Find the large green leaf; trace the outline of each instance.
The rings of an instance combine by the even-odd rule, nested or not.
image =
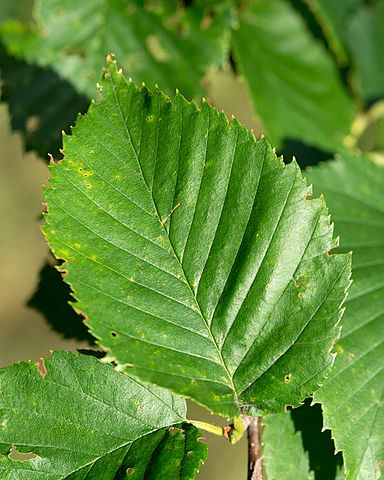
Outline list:
[[[238,415],[240,410],[253,413],[282,411],[286,404],[296,404],[319,385],[332,361],[331,348],[339,333],[340,308],[349,282],[350,256],[329,256],[328,251],[334,244],[326,207],[322,199],[308,200],[310,193],[295,162],[285,166],[264,139],[259,141],[235,120],[231,122],[205,102],[200,109],[178,94],[172,101],[158,90],[153,93],[127,82],[113,61],[106,72],[97,102],[92,104],[87,115],[80,117],[72,135],[64,137],[65,160],[51,167],[53,176],[45,195],[49,211],[45,233],[56,257],[65,259],[66,280],[72,285],[77,309],[85,314],[90,330],[120,363],[129,365],[131,374],[193,398],[213,411],[228,416]]]
[[[143,81],[152,86],[157,82],[167,91],[173,93],[177,86],[189,97],[194,97],[204,92],[201,83],[206,67],[220,65],[225,61],[229,42],[229,28],[234,22],[234,12],[230,1],[216,2],[210,6],[201,0],[188,7],[181,7],[177,0],[144,1],[140,0],[89,0],[82,2],[75,0],[37,0],[35,15],[38,27],[34,27],[13,23],[5,25],[2,31],[3,39],[10,51],[21,58],[44,67],[52,65],[63,78],[68,80],[82,93],[92,96],[107,54],[113,52],[119,55],[121,64],[127,73],[139,82]]]
[[[0,370],[0,451],[3,455],[0,461],[0,477],[14,480],[53,480],[57,479],[86,480],[160,479],[160,478],[192,480],[206,456],[206,446],[198,441],[198,431],[190,425],[180,424],[185,418],[185,402],[162,390],[144,385],[114,370],[112,366],[103,364],[93,357],[63,352],[58,352],[50,359],[18,364]]]
[[[315,146],[321,147],[328,151],[338,150],[342,137],[349,131],[354,111],[353,103],[342,87],[337,70],[330,57],[319,42],[313,38],[299,15],[288,2],[281,0],[249,0],[241,13],[239,28],[233,35],[233,43],[237,62],[248,83],[255,107],[273,143],[280,144],[284,138],[298,139]]]
[[[268,480],[314,480],[313,472],[309,472],[309,463],[307,455],[304,451],[300,433],[295,431],[290,413],[281,413],[263,418],[263,458],[265,470]]]
[[[338,232],[341,236],[343,250],[353,250],[353,275],[354,281],[346,305],[346,311],[341,337],[337,347],[338,353],[335,364],[325,385],[315,393],[315,400],[323,404],[325,428],[331,428],[335,440],[336,448],[343,451],[347,479],[375,480],[380,478],[380,470],[383,466],[384,454],[384,411],[383,407],[384,363],[384,208],[384,169],[362,155],[345,154],[342,159],[331,162],[308,173],[309,180],[314,183],[317,193],[323,192],[332,209]]]

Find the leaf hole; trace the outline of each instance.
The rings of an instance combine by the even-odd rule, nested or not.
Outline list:
[[[111,331],[111,335],[114,339],[115,338],[117,337],[117,333],[115,331]]]
[[[12,446],[12,447],[8,455],[9,458],[14,461],[29,461],[33,460],[37,458],[36,454],[32,452],[25,453],[19,452],[15,446]]]

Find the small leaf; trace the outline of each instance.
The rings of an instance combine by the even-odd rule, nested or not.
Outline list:
[[[157,90],[153,93],[128,83],[112,61],[101,85],[100,98],[78,122],[71,136],[64,137],[65,159],[52,167],[52,178],[45,194],[49,212],[44,230],[55,256],[65,259],[66,280],[72,285],[77,308],[88,317],[87,325],[103,347],[122,364],[127,364],[130,374],[192,398],[217,413],[231,417],[242,411],[252,413],[283,411],[286,404],[297,404],[318,386],[333,360],[330,350],[339,333],[340,308],[349,282],[350,260],[348,256],[328,256],[328,250],[335,244],[325,204],[321,199],[308,200],[310,193],[295,162],[285,166],[265,140],[258,141],[236,121],[230,122],[205,102],[200,109],[179,95],[170,100]]]
[[[57,351],[51,359],[41,359],[39,363],[34,362],[17,364],[0,370],[0,423],[0,451],[3,456],[0,462],[0,477],[5,478],[36,480],[64,480],[101,479],[108,480],[145,478],[135,474],[130,476],[129,472],[148,471],[145,477],[152,480],[158,479],[166,473],[169,479],[192,480],[206,455],[206,446],[197,441],[199,433],[192,425],[180,424],[185,418],[185,402],[162,390],[141,384],[114,370],[112,366],[103,364],[93,357]],[[159,461],[166,454],[171,468]]]
[[[334,367],[323,387],[315,393],[314,400],[323,404],[324,426],[331,429],[337,449],[343,451],[347,480],[376,480],[380,478],[384,457],[384,411],[383,407],[384,383],[384,248],[384,168],[377,165],[368,158],[361,155],[346,153],[341,158],[314,169],[308,173],[309,180],[313,182],[318,193],[323,192],[331,206],[338,232],[342,239],[341,246],[344,251],[353,250],[353,284],[347,302],[341,337],[336,347],[338,353]]]
[[[351,100],[343,89],[338,72],[331,58],[320,43],[312,37],[301,17],[288,2],[280,0],[249,1],[241,16],[239,29],[233,33],[233,44],[237,63],[249,86],[256,110],[262,121],[272,142],[278,145],[286,138],[301,140],[311,145],[334,151],[340,147],[342,138],[348,133],[353,117],[355,109]]]
[[[290,413],[281,413],[263,418],[263,460],[265,470],[268,480],[314,480],[314,473],[309,471],[309,463],[307,455],[304,451],[300,433],[295,431]]]

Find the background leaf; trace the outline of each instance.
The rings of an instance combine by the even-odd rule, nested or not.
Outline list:
[[[346,305],[346,312],[341,336],[336,348],[338,353],[335,364],[324,386],[315,393],[314,400],[323,404],[324,418],[324,426],[331,429],[337,449],[342,450],[345,464],[346,480],[362,479],[379,479],[384,457],[384,441],[382,433],[384,428],[383,392],[384,378],[384,304],[383,300],[384,284],[384,211],[383,207],[384,189],[384,169],[373,162],[368,158],[357,154],[344,153],[342,158],[313,169],[308,175],[308,179],[313,182],[318,193],[323,192],[332,209],[337,231],[342,237],[342,251],[353,250],[353,283]]]
[[[309,397],[301,407],[292,409],[290,413],[296,430],[300,432],[302,439],[304,449],[308,454],[309,458],[310,468],[314,473],[316,480],[335,480],[340,469],[342,470],[343,459],[341,453],[335,454],[335,448],[334,443],[331,437],[331,431],[323,429],[323,418],[320,404],[311,404],[312,399]]]
[[[48,160],[48,152],[56,158],[61,157],[60,150],[62,145],[61,138],[62,131],[68,129],[70,125],[75,123],[78,112],[86,112],[89,102],[85,96],[79,95],[70,83],[60,78],[55,71],[37,66],[15,58],[7,53],[0,41],[1,95],[1,101],[7,103],[11,119],[12,129],[18,131],[23,135],[24,143],[26,150],[34,150],[44,159]]]
[[[297,404],[318,385],[332,361],[330,350],[339,332],[340,307],[349,281],[349,257],[326,254],[334,244],[326,208],[322,200],[307,200],[310,193],[295,162],[285,167],[265,140],[256,141],[248,131],[235,121],[230,122],[206,103],[199,109],[178,95],[171,101],[158,91],[152,93],[128,84],[112,62],[102,83],[100,98],[79,121],[72,135],[64,138],[66,159],[51,168],[53,176],[45,195],[49,210],[45,232],[55,256],[66,259],[62,267],[67,271],[66,279],[73,287],[76,307],[88,317],[87,325],[113,357],[130,367],[131,374],[193,398],[215,412],[228,416],[238,415],[240,409],[253,413],[282,411],[287,404]]]
[[[94,338],[88,331],[83,322],[83,318],[75,312],[68,302],[73,301],[70,289],[68,285],[64,283],[60,274],[54,266],[47,262],[40,271],[40,280],[37,288],[27,303],[29,307],[33,308],[42,313],[52,328],[64,336],[64,338],[75,338],[81,341],[86,341],[92,345],[94,342]]]
[[[303,0],[309,7],[314,14],[322,28],[330,47],[335,53],[340,64],[345,66],[349,61],[348,54],[345,48],[344,37],[346,24],[351,15],[355,12],[356,8],[364,3],[364,0],[345,0],[336,2],[332,0]]]
[[[249,86],[250,91],[256,110],[262,121],[270,139],[275,144],[280,145],[284,138],[299,139],[311,145],[334,151],[340,147],[342,138],[348,133],[355,109],[351,100],[342,86],[336,66],[321,44],[311,36],[299,14],[286,2],[279,0],[247,1],[240,15],[239,28],[233,34],[233,43],[236,61]]]
[[[160,479],[163,474],[172,479],[193,479],[206,454],[206,447],[198,441],[199,435],[194,427],[177,425],[185,419],[185,405],[184,401],[152,386],[145,386],[114,370],[111,366],[103,364],[93,357],[57,351],[52,358],[35,362],[17,364],[0,370],[1,397],[0,402],[1,429],[0,434],[0,449],[3,456],[0,463],[0,472],[8,478],[33,480],[52,479],[91,479],[116,480],[128,478],[143,479]],[[160,461],[166,454],[169,463]]]
[[[111,52],[118,54],[124,71],[138,81],[153,87],[158,82],[166,92],[173,92],[179,87],[188,98],[203,94],[202,80],[208,67],[221,65],[226,59],[230,36],[230,27],[235,23],[235,14],[231,1],[216,2],[210,5],[200,0],[187,7],[183,7],[175,0],[151,2],[116,0],[88,0],[85,4],[74,0],[37,0],[35,14],[37,26],[27,26],[14,22],[2,27],[3,39],[10,52],[29,62],[45,67],[53,67],[61,77],[71,82],[80,93],[92,96],[107,54]]]
[[[282,413],[263,418],[263,458],[265,470],[268,480],[314,480],[314,473],[309,471],[309,463],[307,454],[304,452],[300,433],[295,431],[290,413]]]
[[[384,61],[382,47],[384,40],[384,32],[382,27],[384,20],[384,3],[380,0],[371,5],[363,5],[349,21],[345,30],[346,42],[350,50],[355,67],[357,79],[364,98],[369,101],[377,100],[384,97]]]

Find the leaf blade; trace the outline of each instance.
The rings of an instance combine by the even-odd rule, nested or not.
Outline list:
[[[125,473],[128,468],[139,471],[141,467],[149,468],[157,462],[164,447],[158,448],[158,438],[162,439],[165,448],[173,438],[173,444],[183,446],[187,436],[191,449],[195,450],[193,457],[184,459],[184,448],[178,454],[172,455],[168,452],[169,459],[181,465],[189,463],[189,467],[180,478],[177,470],[172,470],[170,478],[192,479],[206,456],[206,447],[197,441],[199,434],[191,425],[179,426],[185,419],[185,402],[164,391],[139,383],[116,371],[109,365],[104,365],[93,357],[64,352],[55,352],[52,358],[3,368],[0,373],[1,391],[1,453],[7,455],[13,444],[21,455],[32,451],[35,458],[16,461],[12,456],[3,456],[0,465],[0,471],[18,479],[31,478],[64,479],[102,478],[109,479],[126,478]],[[162,467],[157,466],[159,473]],[[143,453],[143,446],[147,457]]]
[[[346,256],[329,257],[326,250],[333,245],[331,226],[322,200],[305,201],[309,192],[295,163],[284,167],[265,140],[257,141],[237,122],[230,122],[206,103],[199,109],[178,95],[172,101],[158,91],[152,93],[127,83],[112,61],[101,86],[101,98],[78,123],[71,136],[64,138],[66,160],[52,167],[53,177],[45,194],[49,209],[45,233],[55,256],[65,258],[66,279],[73,287],[78,309],[86,313],[91,331],[119,362],[129,364],[131,374],[191,397],[218,413],[235,417],[242,408],[255,412],[282,410],[287,403],[297,403],[314,388],[332,361],[330,349],[338,333],[339,310],[348,284],[349,261]],[[301,367],[294,359],[302,354],[311,357],[311,369]],[[322,339],[312,350],[306,345],[313,335]],[[297,313],[296,322],[287,320],[292,310]],[[318,269],[324,274],[321,284],[317,280]],[[102,139],[96,131],[104,131]]]

